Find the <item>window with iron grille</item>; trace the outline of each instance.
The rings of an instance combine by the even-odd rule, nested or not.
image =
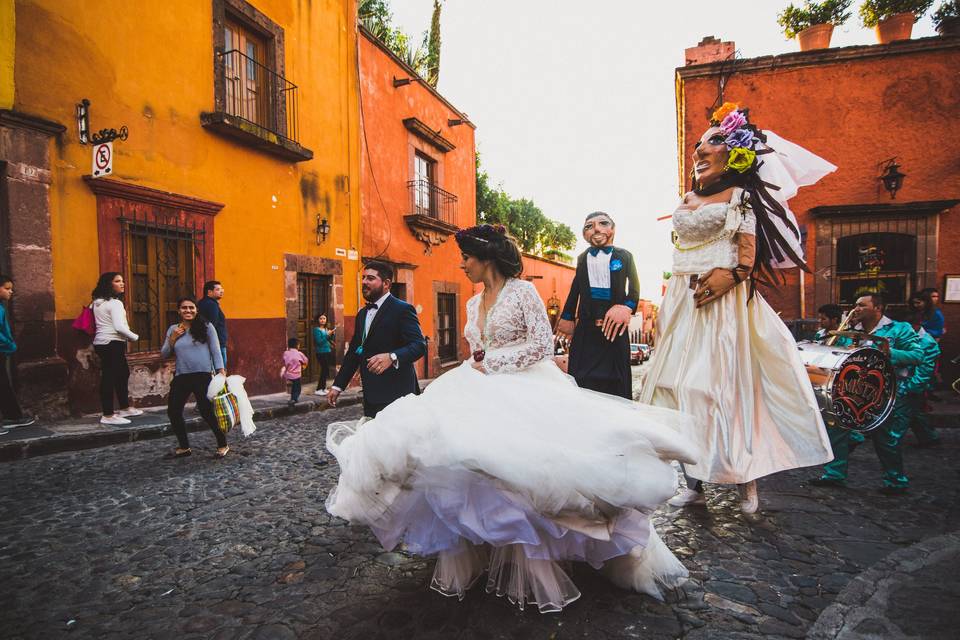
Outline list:
[[[438,318],[437,333],[438,356],[441,362],[454,361],[458,359],[457,312],[457,304],[456,295],[451,293],[437,293],[437,314]]]
[[[917,264],[916,257],[916,236],[905,233],[873,232],[847,236],[837,240],[836,274],[837,294],[836,298],[841,305],[853,305],[860,296],[873,292],[882,293],[887,304],[905,304],[912,292]]]
[[[172,227],[154,227],[128,222],[124,226],[127,280],[126,302],[132,330],[140,336],[140,340],[130,345],[131,352],[147,352],[160,350],[169,325],[179,322],[176,303],[179,298],[194,295],[198,261],[202,259],[202,232],[198,233],[196,229]]]

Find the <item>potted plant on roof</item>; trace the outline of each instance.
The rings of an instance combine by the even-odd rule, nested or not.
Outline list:
[[[815,49],[828,48],[834,27],[843,24],[850,16],[849,7],[853,0],[823,0],[819,2],[811,0],[807,0],[799,7],[791,4],[779,14],[777,20],[787,38],[797,38],[801,51],[807,51]]]
[[[910,39],[913,25],[932,5],[933,0],[864,0],[859,12],[863,26],[869,28],[875,28],[879,44],[887,44],[896,40]]]
[[[941,36],[947,37],[954,36],[952,37],[960,36],[960,0],[945,0],[933,14],[933,20],[936,27]]]

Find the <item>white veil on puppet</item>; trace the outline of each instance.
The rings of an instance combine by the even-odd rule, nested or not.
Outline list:
[[[760,155],[757,173],[760,180],[768,185],[768,193],[781,204],[789,221],[796,230],[790,228],[784,220],[776,216],[769,217],[782,237],[790,246],[800,259],[804,260],[804,249],[798,233],[799,228],[797,219],[786,203],[798,192],[799,187],[813,185],[826,175],[836,170],[836,166],[805,149],[787,140],[768,130],[763,130],[767,142],[757,142],[758,155],[763,148],[773,151]],[[770,266],[777,269],[784,269],[800,266],[787,256],[780,259],[771,257]]]

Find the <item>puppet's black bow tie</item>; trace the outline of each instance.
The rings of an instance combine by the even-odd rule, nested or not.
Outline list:
[[[371,309],[375,310],[378,309],[378,305],[375,303],[367,303],[364,308],[367,310],[371,310]]]
[[[599,247],[588,248],[590,255],[596,257],[601,251],[607,254],[611,254],[613,247],[605,247],[597,248]]]

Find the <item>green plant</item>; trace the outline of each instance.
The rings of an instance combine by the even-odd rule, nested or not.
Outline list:
[[[960,0],[945,0],[937,9],[932,16],[935,26],[938,27],[946,20],[960,17]]]
[[[933,0],[865,0],[860,8],[859,13],[863,27],[873,28],[882,20],[901,13],[915,13],[915,21],[920,19],[933,4]]]
[[[819,24],[830,24],[838,26],[844,23],[851,15],[849,10],[852,0],[823,0],[819,2],[809,0],[805,0],[802,6],[797,7],[791,4],[778,15],[777,22],[782,27],[787,38],[794,38],[800,32],[811,26]]]

